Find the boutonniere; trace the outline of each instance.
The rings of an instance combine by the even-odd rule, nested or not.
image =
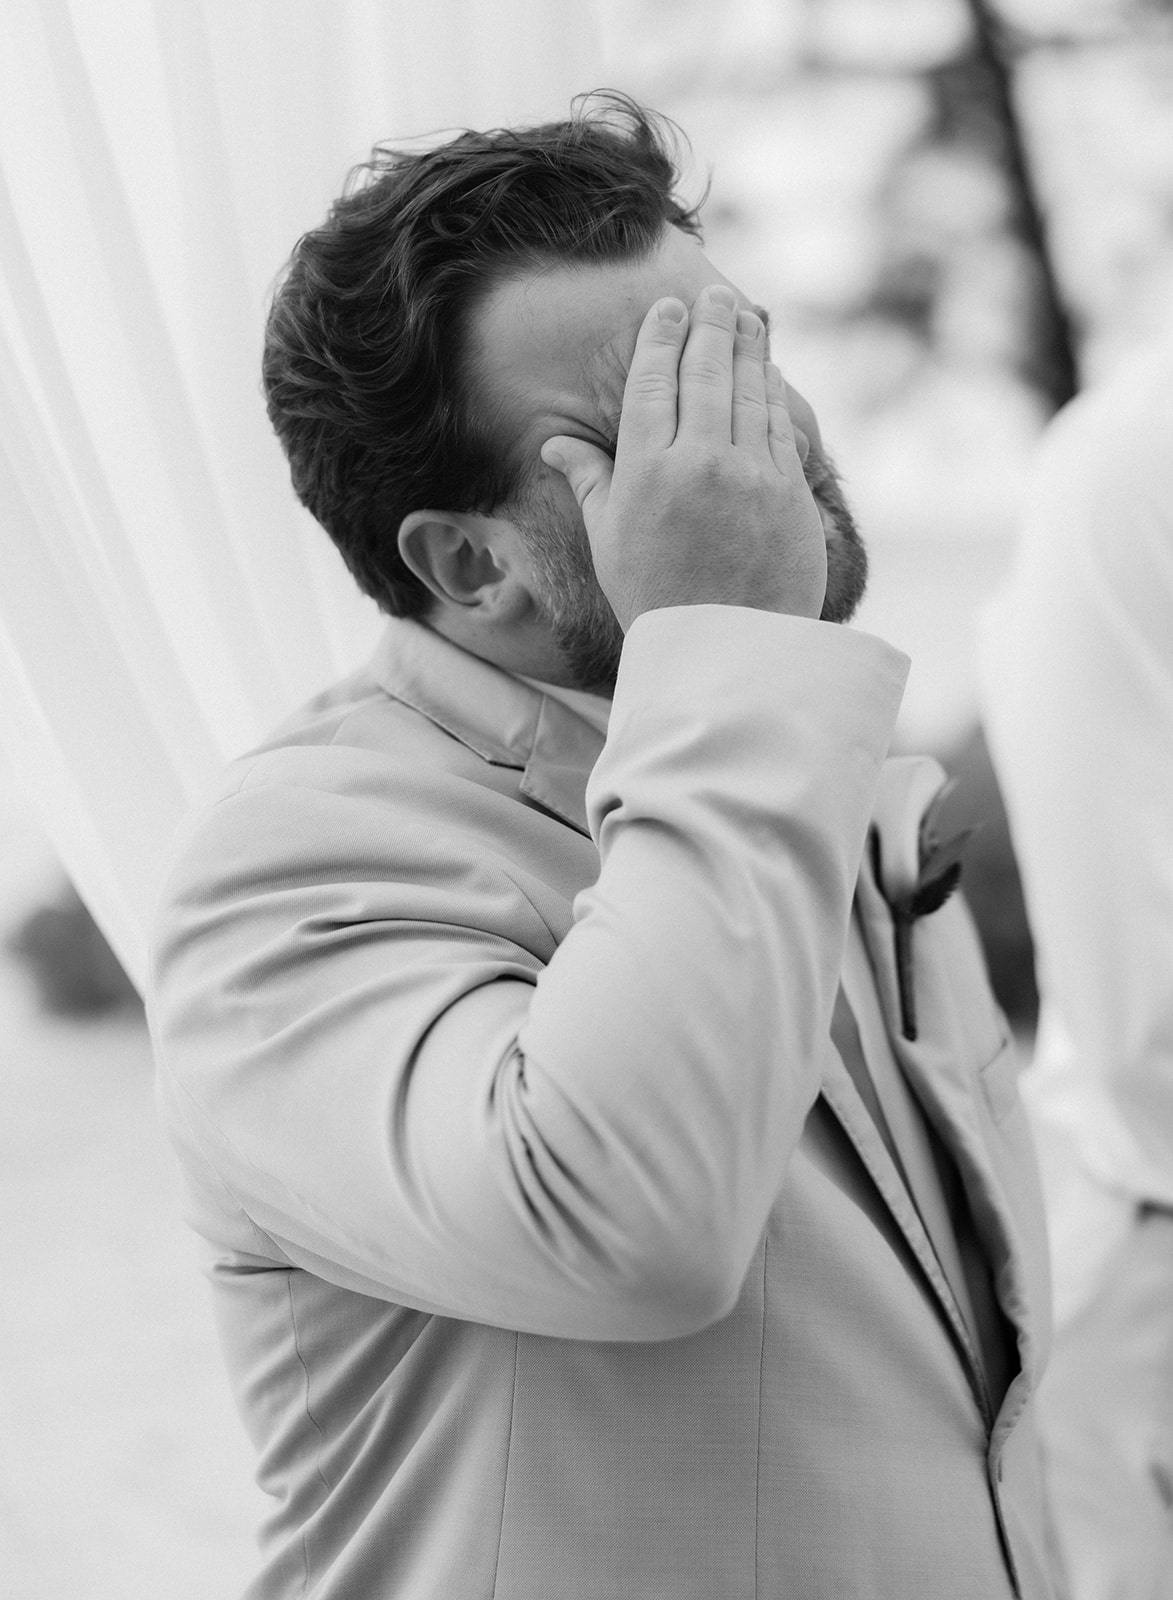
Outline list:
[[[955,890],[961,878],[963,854],[972,837],[980,830],[981,823],[968,826],[941,841],[937,827],[944,802],[955,787],[955,779],[943,784],[925,810],[918,831],[916,877],[908,887],[898,892],[885,884],[880,836],[876,827],[871,832],[872,864],[875,878],[892,917],[895,961],[903,1038],[914,1043],[918,1036],[916,1003],[912,957],[912,928],[919,919],[938,910]]]

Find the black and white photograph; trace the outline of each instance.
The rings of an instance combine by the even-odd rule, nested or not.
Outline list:
[[[1173,1600],[1173,2],[1143,0],[0,0],[0,1593],[8,1600]]]

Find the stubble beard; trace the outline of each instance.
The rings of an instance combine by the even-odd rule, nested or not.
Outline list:
[[[545,490],[533,488],[523,506],[514,508],[512,518],[523,538],[532,564],[535,600],[555,642],[567,676],[575,688],[609,696],[614,690],[625,635],[597,579],[585,530],[580,519],[569,520]]]
[[[533,565],[535,599],[552,634],[568,677],[576,688],[604,695],[613,693],[625,636],[598,582],[582,521],[569,521],[544,491],[534,488],[523,507],[514,508],[513,519],[524,540]],[[849,622],[863,597],[868,577],[868,555],[840,486],[838,474],[827,456],[808,456],[804,469],[808,484],[824,518],[827,553],[827,586],[819,620],[839,624]]]
[[[823,513],[827,548],[827,582],[820,620],[844,625],[853,617],[866,592],[869,567],[867,550],[842,491],[840,477],[831,459],[824,454],[816,457],[812,451],[804,465],[804,473],[817,505]]]

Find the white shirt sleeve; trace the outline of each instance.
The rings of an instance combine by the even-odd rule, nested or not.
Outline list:
[[[1118,1196],[1116,1225],[1100,1214],[1095,1233],[1104,1239],[1139,1199],[1173,1205],[1173,347],[1066,407],[1044,438],[1027,502],[1020,546],[1010,582],[983,619],[981,661],[985,723],[1012,826],[1037,953],[1043,1008],[1036,1059],[1024,1083],[1025,1096],[1044,1132],[1070,1152],[1101,1192]]]

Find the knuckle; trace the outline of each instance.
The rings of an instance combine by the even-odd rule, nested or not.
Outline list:
[[[756,390],[750,387],[742,385],[735,385],[733,393],[733,405],[740,410],[759,417],[764,416],[767,409],[764,396],[760,389]]]
[[[714,386],[728,382],[729,372],[729,363],[716,354],[708,352],[695,352],[686,354],[681,364],[681,376],[692,382]]]
[[[629,376],[625,391],[625,403],[632,402],[639,403],[662,402],[668,399],[675,399],[677,389],[675,374],[653,369],[633,370]]]

